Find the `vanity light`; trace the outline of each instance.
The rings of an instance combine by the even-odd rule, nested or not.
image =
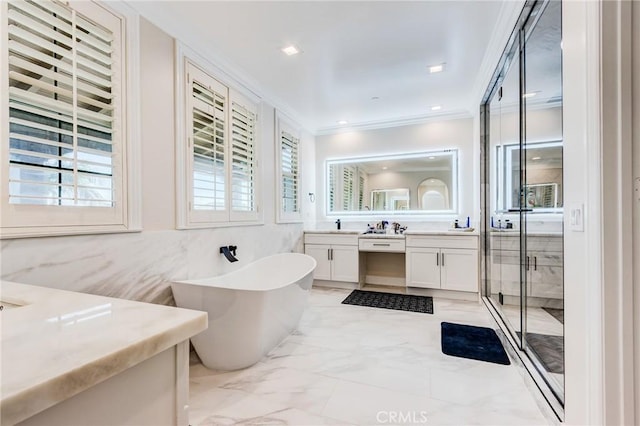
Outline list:
[[[433,111],[437,111],[441,109],[442,107],[439,105],[435,105],[437,106],[432,106],[431,109]]]
[[[382,169],[382,170],[386,170],[389,168],[387,166],[383,166]]]
[[[443,71],[444,69],[444,63],[436,65],[430,66],[429,67],[429,72],[432,73],[438,73]]]
[[[340,125],[344,125],[348,124],[348,121],[346,120],[339,120],[337,123]]]
[[[430,160],[432,160],[436,158],[435,156],[431,156],[427,158]]]
[[[283,53],[284,53],[289,56],[291,56],[299,53],[300,51],[297,47],[293,45],[289,45],[281,49]]]

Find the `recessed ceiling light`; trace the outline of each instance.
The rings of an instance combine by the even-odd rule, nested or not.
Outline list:
[[[443,71],[444,69],[444,63],[441,64],[429,66],[429,72],[432,73],[438,73]]]
[[[534,160],[539,160],[542,158],[540,157],[533,157],[532,160],[536,161]]]
[[[299,53],[300,51],[297,47],[293,45],[289,45],[281,49],[286,55],[291,56]]]
[[[344,125],[348,124],[348,121],[344,120],[339,120],[337,123],[340,125]]]
[[[382,168],[383,170],[387,170],[389,168],[387,166],[383,166]]]
[[[431,160],[435,159],[435,156],[432,156],[428,157],[429,160]]]
[[[530,98],[536,96],[537,92],[529,92],[531,93],[526,93],[522,96],[525,98]]]
[[[439,105],[435,105],[437,106],[432,106],[431,109],[433,111],[437,111],[441,109],[442,107]]]

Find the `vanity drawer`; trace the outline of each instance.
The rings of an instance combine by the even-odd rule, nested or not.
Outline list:
[[[304,244],[320,244],[341,245],[345,245],[358,246],[358,235],[356,234],[343,235],[328,233],[304,233]]]
[[[360,238],[359,243],[359,251],[376,252],[405,252],[405,239],[396,239],[374,238],[369,239],[367,238]]]
[[[406,247],[413,247],[436,248],[450,248],[473,249],[478,249],[478,236],[462,236],[456,235],[448,236],[423,236],[407,235],[406,240]]]

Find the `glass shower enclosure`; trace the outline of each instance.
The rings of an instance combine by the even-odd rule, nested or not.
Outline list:
[[[504,329],[522,355],[544,380],[559,403],[564,403],[564,324],[563,227],[562,70],[562,41],[561,20],[562,6],[560,1],[528,1],[524,8],[481,105],[482,131],[482,196],[483,280],[485,301],[499,317]]]

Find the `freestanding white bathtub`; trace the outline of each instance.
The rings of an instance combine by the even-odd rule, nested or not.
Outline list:
[[[205,366],[211,369],[230,370],[245,368],[257,362],[296,328],[307,304],[308,295],[313,281],[312,274],[316,266],[316,260],[309,256],[295,253],[283,253],[262,258],[231,273],[211,278],[173,282],[171,286],[177,307],[206,311],[208,315],[208,329],[191,338],[197,353]]]

